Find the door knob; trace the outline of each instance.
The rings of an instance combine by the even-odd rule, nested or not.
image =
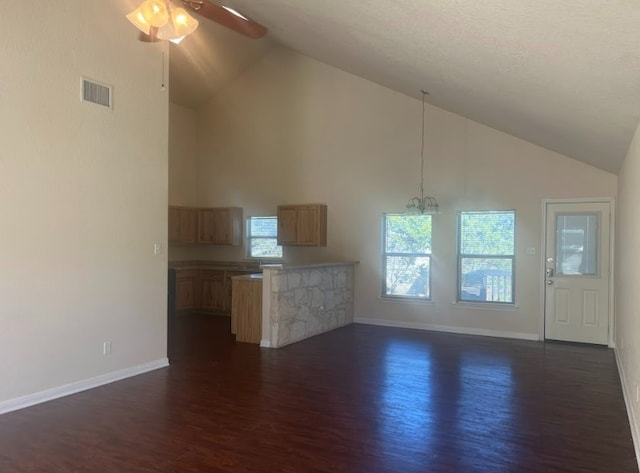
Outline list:
[[[553,280],[547,279],[546,282],[547,285],[551,285],[553,284]]]

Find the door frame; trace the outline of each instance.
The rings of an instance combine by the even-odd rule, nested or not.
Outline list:
[[[610,236],[609,255],[610,262],[609,269],[609,287],[608,322],[609,326],[608,335],[608,348],[615,348],[615,330],[614,321],[615,299],[614,287],[615,265],[615,199],[611,197],[601,197],[603,198],[547,199],[543,199],[541,203],[542,207],[541,236],[539,277],[540,299],[539,338],[541,341],[545,341],[545,294],[546,288],[544,275],[546,267],[546,234],[547,208],[548,204],[567,204],[602,203],[609,204],[610,212],[609,238]]]

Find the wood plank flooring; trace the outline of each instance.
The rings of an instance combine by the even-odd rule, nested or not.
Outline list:
[[[613,353],[609,349],[578,345],[507,340],[358,325],[353,325],[274,351],[231,341],[228,318],[193,316],[180,318],[172,331],[170,349],[171,367],[23,410],[0,416],[0,472],[54,473],[167,472],[326,472],[543,473],[630,473],[638,471]]]

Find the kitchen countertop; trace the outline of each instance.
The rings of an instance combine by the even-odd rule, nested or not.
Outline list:
[[[264,270],[270,270],[283,271],[307,269],[326,267],[332,266],[353,265],[358,264],[358,261],[344,261],[302,264],[265,263],[261,264],[257,261],[219,261],[193,260],[191,261],[169,261],[168,265],[169,269],[182,270],[191,270],[204,269],[234,271],[250,271],[258,273]]]
[[[318,268],[336,266],[355,265],[360,263],[357,261],[338,261],[336,262],[313,263],[307,264],[302,264],[270,265],[266,264],[261,266],[262,269],[271,269],[288,271],[291,270],[297,270]]]
[[[234,276],[230,279],[235,280],[262,280],[263,278],[263,274],[261,273],[253,273],[255,274],[251,274]]]
[[[258,262],[246,261],[217,261],[195,260],[190,261],[169,261],[168,266],[169,269],[181,270],[200,269],[224,270],[231,271],[260,271],[259,264]]]

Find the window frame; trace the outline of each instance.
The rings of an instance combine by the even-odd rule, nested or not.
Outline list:
[[[391,216],[396,217],[400,217],[404,216],[411,217],[429,217],[431,221],[431,241],[433,238],[433,220],[432,215],[415,215],[404,213],[383,213],[382,224],[382,267],[381,290],[381,298],[389,300],[400,300],[420,302],[432,302],[432,266],[433,244],[431,244],[430,253],[409,253],[387,252],[387,217]],[[427,258],[429,263],[428,288],[428,296],[423,297],[410,295],[390,294],[387,293],[387,262],[389,257],[412,257]]]
[[[264,261],[282,261],[284,257],[284,247],[281,245],[277,245],[277,216],[249,216],[246,220],[246,233],[247,239],[246,254],[248,258]],[[281,250],[281,256],[256,256],[252,255],[252,240],[275,240],[276,244]],[[252,219],[273,219],[276,223],[276,233],[272,236],[253,236],[251,233],[251,227]]]
[[[517,214],[514,208],[505,210],[466,210],[457,212],[457,233],[456,256],[457,260],[456,267],[456,303],[463,304],[498,305],[503,307],[516,305],[516,230]],[[463,214],[513,214],[513,255],[495,254],[462,254],[462,218]],[[474,259],[502,259],[511,260],[511,301],[506,302],[495,300],[471,300],[462,298],[462,265],[463,259]]]

